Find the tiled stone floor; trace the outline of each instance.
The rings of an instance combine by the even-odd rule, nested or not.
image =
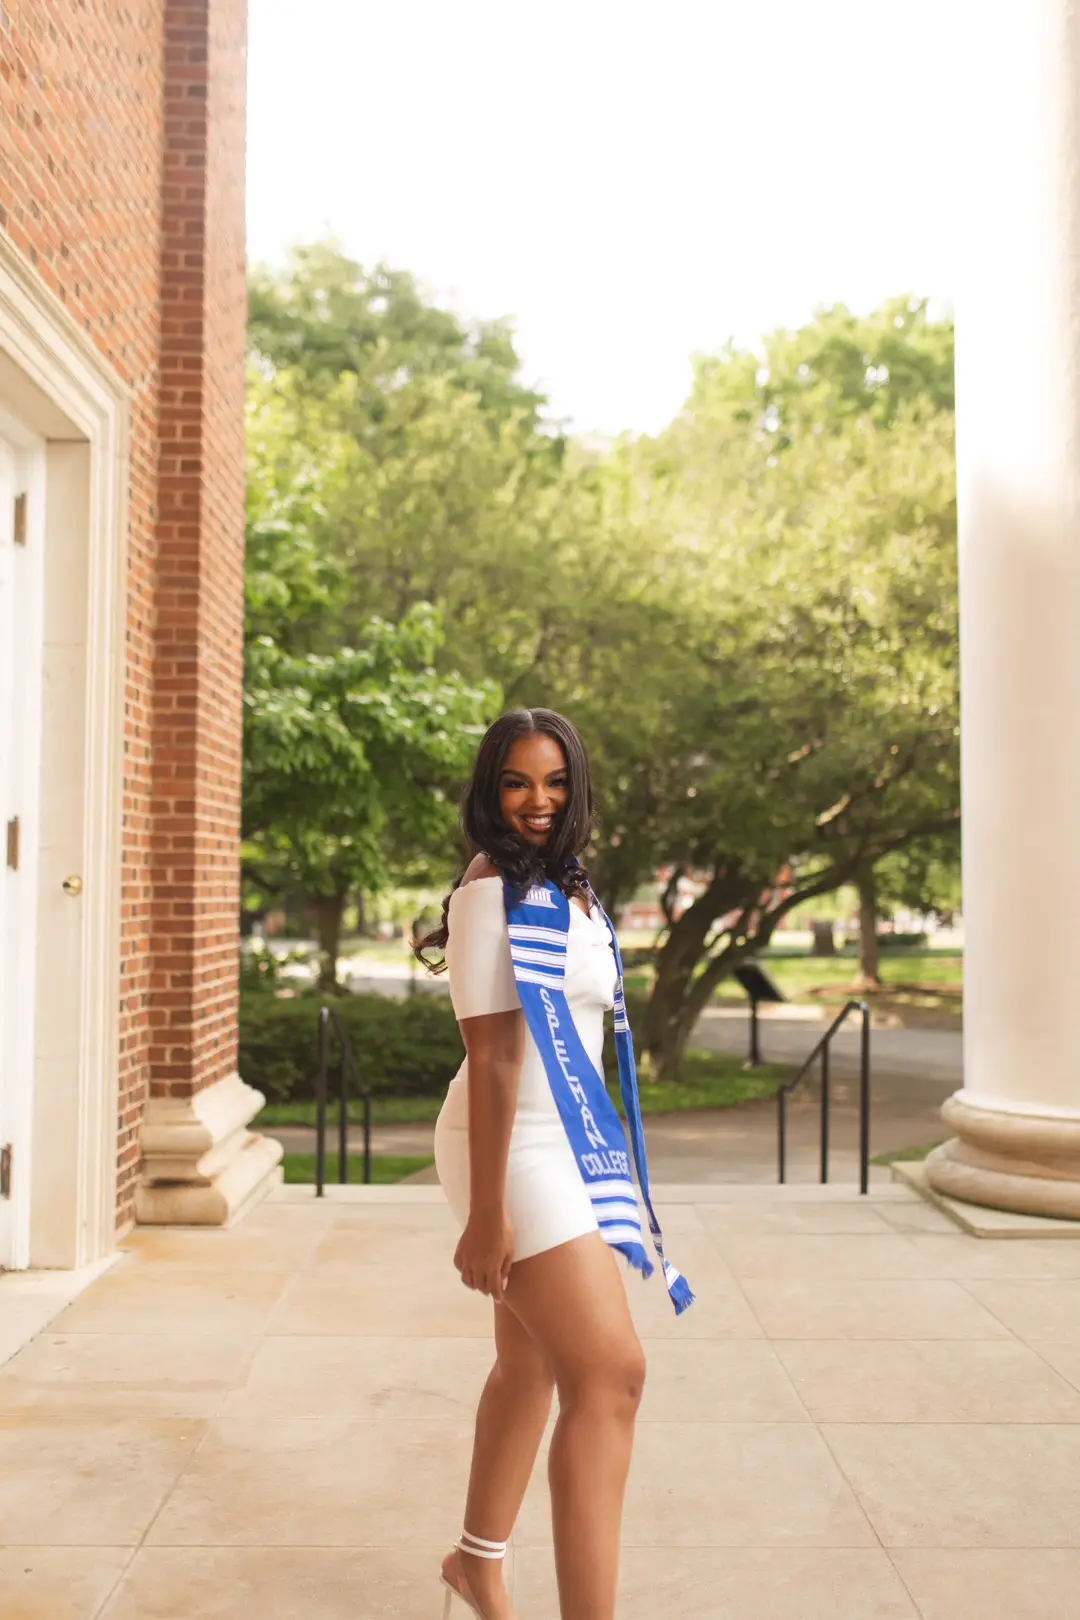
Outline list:
[[[658,1285],[629,1284],[651,1367],[627,1507],[620,1620],[1075,1620],[1080,1611],[1080,1242],[1062,1238],[989,1241],[965,1235],[906,1187],[876,1184],[865,1201],[842,1189],[713,1186],[660,1189],[672,1254],[694,1281],[701,1303],[677,1323]],[[433,1572],[458,1527],[473,1405],[489,1361],[488,1306],[462,1289],[450,1264],[453,1230],[436,1188],[356,1190],[319,1205],[286,1189],[231,1232],[147,1231],[130,1238],[123,1257],[0,1371],[0,1617],[17,1620],[420,1620],[442,1614]],[[545,1483],[539,1470],[518,1527],[511,1570],[521,1620],[556,1620]]]

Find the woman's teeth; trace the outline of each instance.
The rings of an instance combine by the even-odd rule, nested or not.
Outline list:
[[[549,830],[553,822],[553,817],[549,815],[547,816],[528,816],[522,817],[526,825],[535,830]]]

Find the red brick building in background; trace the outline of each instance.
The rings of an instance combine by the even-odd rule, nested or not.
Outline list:
[[[7,828],[0,896],[0,1267],[80,1265],[106,1252],[132,1219],[223,1222],[274,1180],[279,1149],[246,1129],[260,1101],[235,1072],[243,587],[245,267],[244,216],[246,0],[0,0],[0,832]]]

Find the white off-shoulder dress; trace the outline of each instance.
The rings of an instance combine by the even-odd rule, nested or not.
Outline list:
[[[507,1186],[508,1213],[515,1231],[515,1258],[525,1259],[598,1229],[591,1203],[564,1129],[539,1050],[528,1030],[509,1154]],[[452,1003],[458,1020],[511,1010],[520,1005],[511,959],[502,879],[475,879],[456,890],[450,901],[447,956]],[[571,903],[565,988],[568,1004],[586,1051],[602,1073],[605,1011],[613,1006],[617,972],[607,927],[599,915],[588,915]],[[462,1227],[468,1218],[470,1198],[467,1059],[450,1085],[435,1130],[436,1173],[451,1207]]]

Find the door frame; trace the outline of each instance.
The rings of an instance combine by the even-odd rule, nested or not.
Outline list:
[[[18,816],[18,872],[10,872],[5,859],[2,875],[6,901],[0,916],[0,967],[5,1015],[0,1023],[0,1084],[5,1090],[0,1114],[0,1145],[11,1148],[11,1195],[0,1203],[0,1266],[21,1270],[29,1264],[32,1172],[32,1122],[37,1043],[35,1027],[38,893],[39,797],[41,770],[42,694],[44,632],[45,444],[0,405],[0,435],[12,464],[11,487],[4,492],[4,509],[0,514],[0,539],[5,555],[0,564],[12,585],[10,617],[5,613],[4,634],[11,642],[0,654],[11,666],[0,675],[0,703],[10,725],[0,808],[0,829],[6,836],[8,816]],[[25,495],[25,534],[17,544],[14,535],[14,498]]]
[[[103,1257],[115,1248],[120,987],[124,706],[130,400],[127,390],[70,315],[0,232],[0,402],[45,442],[45,721],[42,734],[42,825],[38,901],[38,1001],[27,1264],[74,1269]],[[69,874],[82,878],[82,894],[71,899],[60,886]]]

